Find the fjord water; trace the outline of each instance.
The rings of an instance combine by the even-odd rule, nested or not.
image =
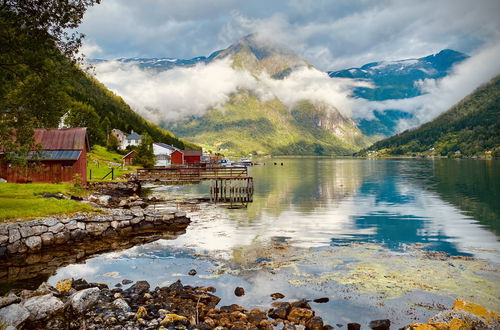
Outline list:
[[[153,285],[167,285],[179,278],[186,284],[216,287],[223,304],[237,303],[249,307],[268,307],[271,301],[268,294],[279,291],[289,299],[329,297],[331,302],[312,306],[330,323],[367,322],[374,319],[390,317],[395,325],[402,326],[416,320],[425,320],[440,310],[435,306],[450,305],[455,298],[463,297],[497,309],[500,302],[500,242],[500,160],[416,160],[283,158],[261,160],[264,164],[250,168],[255,184],[254,200],[247,208],[233,209],[207,203],[181,203],[188,197],[208,197],[208,184],[153,187],[153,194],[178,202],[154,206],[157,210],[175,208],[185,209],[193,221],[185,234],[171,240],[163,240],[91,258],[84,265],[76,264],[62,268],[49,280],[53,285],[59,278],[79,276],[113,285],[124,278],[149,281]],[[246,288],[245,296],[238,298],[232,293],[237,285]],[[199,272],[195,277],[186,275],[193,267]]]

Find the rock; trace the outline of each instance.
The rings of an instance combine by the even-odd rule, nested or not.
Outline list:
[[[17,297],[15,294],[13,294],[3,297],[0,297],[0,308],[2,308],[12,304],[17,303],[21,301],[21,298]]]
[[[125,312],[130,312],[131,310],[130,306],[128,304],[124,299],[120,298],[117,299],[113,301],[113,306],[120,310],[124,311]]]
[[[55,288],[61,293],[68,293],[71,289],[73,285],[73,280],[72,278],[68,278],[66,279],[62,279],[57,282]]]
[[[12,254],[16,253],[18,252],[20,248],[22,243],[19,241],[15,241],[14,243],[10,243],[7,247],[8,252]]]
[[[127,285],[133,283],[133,281],[127,279],[123,279],[125,280],[121,280],[123,281],[121,282],[123,285]]]
[[[273,308],[268,311],[268,316],[274,319],[286,319],[291,309],[291,305],[287,302],[282,302],[284,303],[276,304],[277,306]]]
[[[54,235],[54,240],[56,244],[61,244],[65,243],[70,240],[71,236],[69,232],[65,231],[64,232],[60,232]]]
[[[311,309],[296,307],[291,309],[290,313],[288,314],[287,319],[295,324],[298,324],[305,325],[307,321],[314,317],[314,313]]]
[[[82,290],[73,295],[70,299],[70,303],[73,308],[77,311],[81,313],[85,312],[88,308],[95,304],[99,297],[100,289],[95,287],[94,288],[90,288]]]
[[[135,315],[136,320],[137,319],[141,319],[148,314],[148,313],[145,307],[141,306],[140,306],[137,311]]]
[[[384,320],[376,320],[372,321],[369,323],[369,327],[374,330],[389,330],[390,328],[390,320],[386,319],[382,319]]]
[[[324,297],[322,298],[318,298],[313,300],[313,302],[318,303],[325,303],[329,302],[329,298],[328,297]]]
[[[78,280],[74,280],[72,286],[73,288],[79,291],[85,289],[86,289],[91,287],[86,280],[82,279],[76,279]]]
[[[45,232],[40,236],[42,241],[42,244],[45,245],[50,245],[54,243],[54,234],[51,232]]]
[[[296,308],[302,308],[311,309],[311,308],[307,300],[306,299],[302,299],[302,300],[292,302],[291,304],[292,308],[298,307]]]
[[[8,242],[9,240],[9,236],[5,235],[0,235],[0,245]]]
[[[86,237],[87,232],[84,230],[78,229],[74,229],[70,234],[71,239],[75,241],[77,241],[81,240]]]
[[[42,239],[38,236],[30,236],[32,237],[28,237],[25,241],[26,246],[30,249],[33,250],[37,250],[41,248],[42,244]]]
[[[101,222],[88,222],[86,225],[86,230],[90,233],[101,233],[105,231],[110,225],[109,222],[103,221]]]
[[[261,321],[267,319],[266,313],[258,309],[252,309],[248,315],[248,321],[255,325],[259,325]]]
[[[12,304],[0,309],[0,324],[2,324],[16,328],[29,318],[30,313],[23,305],[19,304]]]
[[[13,243],[20,240],[21,236],[20,231],[16,228],[11,228],[13,229],[9,229],[9,243]]]
[[[286,296],[281,293],[273,293],[270,295],[272,299],[273,300],[281,299],[286,298],[284,297]]]
[[[65,228],[70,231],[74,230],[78,228],[78,224],[76,220],[70,220],[66,225],[65,223]]]
[[[130,292],[131,292],[141,296],[148,292],[150,288],[150,284],[146,281],[137,281],[137,282],[125,291]]]
[[[298,329],[294,326],[296,325],[291,324],[284,324],[283,328],[281,329],[284,330],[295,330]]]
[[[197,274],[197,271],[195,269],[191,269],[188,273],[189,275],[193,276]]]
[[[348,323],[347,325],[347,329],[350,330],[360,330],[361,326],[359,323]]]
[[[30,298],[23,302],[23,306],[30,312],[29,320],[40,320],[45,318],[51,315],[64,308],[64,303],[59,299],[55,297],[51,294],[46,295],[38,296]]]
[[[322,318],[318,316],[314,316],[305,323],[306,328],[310,330],[323,330],[324,323],[323,322]]]
[[[189,324],[188,320],[186,317],[175,314],[166,314],[164,318],[160,323],[162,325],[168,326],[171,325],[178,323],[182,324],[187,325]]]
[[[235,295],[239,297],[244,295],[245,294],[245,290],[241,287],[236,287],[235,292],[234,290]]]
[[[64,224],[63,224],[59,222],[54,225],[49,227],[48,230],[49,231],[55,234],[58,233],[64,229]]]

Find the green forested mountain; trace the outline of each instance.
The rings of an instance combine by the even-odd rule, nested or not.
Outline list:
[[[433,120],[415,129],[409,130],[389,138],[379,141],[359,154],[364,155],[371,152],[380,155],[404,155],[420,153],[443,155],[458,155],[473,156],[491,152],[495,155],[500,156],[500,76],[497,76],[476,90],[450,109]]]
[[[256,154],[263,155],[349,155],[361,148],[369,145],[369,139],[362,134],[351,119],[343,115],[333,106],[307,99],[303,99],[292,106],[288,106],[277,97],[266,101],[260,100],[253,91],[241,89],[230,97],[229,101],[219,107],[209,109],[202,117],[194,117],[175,123],[165,123],[161,126],[167,127],[180,136],[214,151],[236,155]],[[259,83],[260,74],[265,72],[273,79],[285,79],[296,70],[311,68],[310,64],[292,53],[279,47],[259,42],[251,35],[238,41],[226,49],[219,52],[214,56],[213,60],[229,58],[234,69],[247,71],[254,76]],[[263,84],[259,87],[265,90],[267,86]]]

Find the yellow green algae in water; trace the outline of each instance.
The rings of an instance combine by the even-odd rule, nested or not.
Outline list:
[[[476,302],[486,307],[496,309],[500,304],[500,270],[497,265],[490,264],[486,261],[469,258],[439,256],[439,258],[429,257],[427,253],[417,250],[410,254],[396,254],[384,249],[382,246],[366,245],[356,245],[330,249],[321,253],[316,263],[321,264],[328,264],[331,258],[336,265],[339,259],[351,259],[356,261],[345,264],[343,269],[328,270],[313,276],[307,273],[295,272],[296,278],[289,279],[290,283],[297,286],[332,281],[351,286],[361,293],[378,295],[386,299],[396,298],[415,290],[419,290],[471,300]]]

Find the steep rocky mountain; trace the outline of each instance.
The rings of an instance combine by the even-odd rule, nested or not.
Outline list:
[[[497,76],[488,83],[480,87],[453,107],[430,122],[426,123],[415,129],[410,130],[378,142],[360,153],[367,154],[373,153],[382,155],[386,154],[390,155],[415,154],[419,153],[443,155],[460,155],[473,156],[491,152],[495,156],[500,156],[500,76]]]
[[[426,79],[440,79],[449,74],[453,66],[468,58],[465,54],[449,49],[445,49],[436,54],[420,58],[395,61],[384,61],[368,63],[360,67],[328,72],[330,77],[355,79],[372,83],[374,88],[359,87],[354,90],[354,96],[372,101],[382,101],[394,99],[412,98],[423,94],[417,82]],[[383,135],[388,136],[394,134],[399,120],[411,118],[412,115],[398,109],[387,109],[383,111],[374,111],[375,120],[360,119],[357,123],[359,128],[367,135]]]
[[[219,107],[210,109],[201,117],[194,117],[175,123],[163,123],[162,125],[171,130],[177,135],[195,143],[202,145],[212,150],[235,155],[257,154],[298,155],[341,155],[350,154],[369,144],[370,140],[361,133],[352,120],[339,112],[335,107],[313,100],[304,99],[289,107],[277,97],[263,102],[252,90],[240,90],[231,96],[229,101]],[[229,47],[217,53],[212,60],[229,58],[234,69],[248,71],[259,81],[259,76],[265,72],[273,79],[286,79],[293,71],[312,67],[311,65],[291,52],[279,46],[259,41],[252,35],[238,41]],[[264,84],[260,88],[267,88]]]

